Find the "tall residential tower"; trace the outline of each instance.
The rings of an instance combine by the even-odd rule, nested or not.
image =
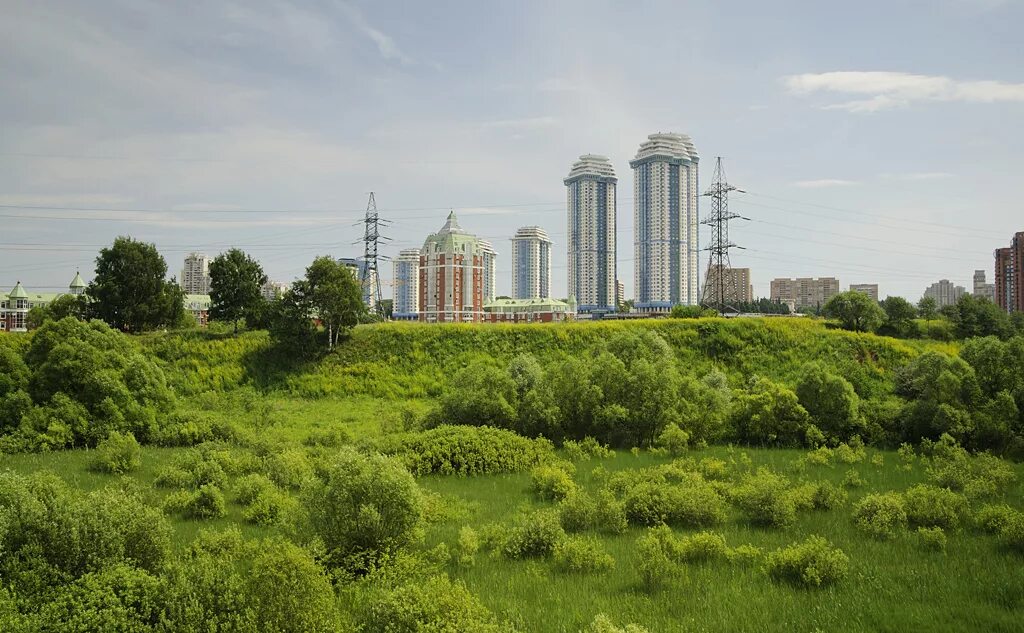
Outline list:
[[[419,309],[419,283],[420,249],[403,249],[393,261],[394,272],[393,279],[393,304],[392,319],[397,320],[417,320]]]
[[[550,282],[551,274],[550,252],[552,243],[545,231],[538,226],[521,227],[512,239],[512,299],[550,298],[551,294]]]
[[[419,279],[419,320],[427,322],[480,322],[483,317],[484,291],[484,262],[485,250],[481,240],[460,227],[453,210],[441,230],[427,238],[420,252]]]
[[[692,305],[699,302],[698,267],[698,156],[689,137],[681,134],[660,133],[649,135],[630,164],[634,172],[634,283],[635,309],[642,312],[663,312],[678,304]]]
[[[603,156],[589,154],[580,156],[563,182],[567,188],[567,237],[568,295],[576,300],[579,313],[616,312],[616,178],[610,161]]]
[[[183,267],[179,281],[179,285],[183,288],[186,294],[209,294],[210,290],[210,278],[209,269],[210,259],[207,255],[200,253],[192,252],[185,257]]]

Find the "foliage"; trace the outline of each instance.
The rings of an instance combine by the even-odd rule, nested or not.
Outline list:
[[[90,466],[93,470],[115,474],[125,474],[140,467],[142,463],[141,449],[131,432],[122,434],[117,431],[112,431],[107,438],[98,444]]]
[[[947,537],[945,532],[942,527],[926,527],[922,526],[917,528],[916,532],[919,544],[925,549],[935,551],[945,551],[947,543]]]
[[[367,609],[362,613],[359,621],[360,631],[367,633],[386,633],[443,632],[471,631],[475,633],[501,633],[507,630],[461,582],[453,582],[443,575],[438,575],[421,582],[412,582],[388,591],[382,591],[372,597]]]
[[[732,410],[731,419],[737,439],[748,444],[759,445],[798,446],[805,437],[805,430],[810,418],[804,407],[800,405],[797,395],[790,389],[764,378],[755,381],[748,392],[742,393],[738,396]]]
[[[650,633],[646,628],[633,624],[628,624],[623,627],[616,626],[612,620],[603,614],[598,614],[594,619],[582,633]]]
[[[89,316],[90,305],[85,295],[64,294],[44,305],[31,308],[26,318],[29,329],[36,329],[48,321],[57,321],[70,317],[80,320],[87,320]]]
[[[894,393],[908,400],[903,409],[904,426],[903,437],[909,441],[917,441],[922,438],[936,439],[946,432],[960,441],[970,438],[973,430],[970,413],[981,394],[973,369],[963,360],[936,352],[926,352],[913,360],[895,375]]]
[[[908,519],[903,497],[897,493],[869,494],[855,504],[853,515],[855,525],[877,539],[883,540],[894,538],[907,524]]]
[[[43,607],[38,616],[37,623],[41,631],[59,631],[73,633],[90,633],[96,631],[141,631],[152,630],[161,623],[164,600],[160,579],[146,571],[121,564],[117,564],[107,568],[86,574],[61,589],[54,599]]]
[[[924,484],[920,484],[907,490],[903,496],[908,522],[911,527],[935,527],[947,529],[956,529],[967,514],[968,510],[967,500],[963,496],[945,488],[941,488]]]
[[[324,571],[305,550],[289,542],[280,539],[261,543],[254,551],[246,578],[246,587],[255,620],[261,630],[284,633],[317,632],[329,633],[338,630],[334,591]]]
[[[846,492],[840,488],[829,482],[821,482],[816,485],[812,501],[813,508],[817,510],[833,510],[843,505],[847,502],[848,496]]]
[[[987,504],[978,509],[975,515],[974,520],[975,524],[981,531],[991,534],[998,534],[1002,531],[1003,527],[1010,523],[1014,518],[1019,513],[1007,504]]]
[[[463,526],[459,532],[457,543],[457,552],[458,556],[457,560],[460,565],[466,567],[474,565],[476,554],[480,548],[480,540],[476,531],[469,526]]]
[[[636,542],[637,561],[637,568],[644,591],[652,592],[661,588],[670,581],[683,575],[682,569],[670,558],[669,553],[674,543],[674,538],[670,529],[664,525],[660,525],[647,530]]]
[[[914,320],[918,314],[918,310],[912,304],[902,297],[896,296],[888,296],[880,303],[885,315],[885,324],[878,332],[896,336],[907,337],[914,333]]]
[[[937,300],[933,297],[922,297],[919,301],[917,305],[919,316],[923,319],[929,321],[939,318]]]
[[[561,525],[557,511],[544,509],[531,512],[519,517],[516,524],[509,532],[505,541],[502,546],[502,552],[509,558],[521,558],[544,557],[550,556],[554,551],[558,543],[565,539],[566,535]]]
[[[789,482],[784,476],[766,469],[760,469],[754,474],[747,475],[731,494],[733,501],[741,510],[749,521],[755,525],[778,527],[787,527],[796,520],[796,506],[793,496],[788,492]]]
[[[597,538],[589,537],[572,536],[563,538],[554,545],[553,558],[555,568],[562,572],[573,573],[594,573],[605,572],[615,567],[615,559],[603,549]]]
[[[712,317],[718,316],[714,310],[702,307],[698,305],[687,305],[679,304],[672,307],[670,314],[670,318],[681,319],[692,319]]]
[[[824,305],[823,312],[826,317],[838,319],[844,329],[860,332],[873,332],[883,323],[886,314],[875,300],[864,293],[856,291],[849,291],[839,293],[831,297]]]
[[[297,318],[309,323],[314,317],[321,322],[327,331],[327,348],[334,348],[340,339],[354,327],[367,312],[360,281],[348,266],[328,256],[319,256],[307,267],[305,279],[296,280],[281,301],[284,311],[274,328],[275,334],[286,339],[302,338],[309,339],[311,331],[305,328],[295,331],[295,325],[280,322],[292,318]]]
[[[610,492],[606,490],[599,491],[595,497],[582,490],[576,490],[571,493],[561,500],[558,506],[561,524],[567,532],[577,532],[592,529],[611,534],[622,534],[626,529],[628,524],[624,504],[620,501]]]
[[[553,450],[550,443],[540,440],[529,440],[510,431],[486,427],[441,426],[427,431],[393,435],[382,439],[374,444],[375,448],[384,454],[396,456],[416,476],[433,473],[468,475],[524,471],[549,458]]]
[[[958,339],[965,339],[976,337],[994,336],[1004,339],[1008,338],[1014,333],[1008,314],[986,298],[981,298],[965,293],[956,303],[943,309],[943,314],[951,323]]]
[[[1019,553],[1024,553],[1024,513],[1019,512],[1010,516],[1000,528],[999,539],[1003,546]]]
[[[303,497],[311,530],[324,544],[326,562],[332,566],[355,571],[364,571],[384,557],[399,550],[419,537],[423,519],[423,502],[422,493],[410,474],[397,459],[376,455],[361,455],[352,448],[343,447],[327,467],[326,480],[310,487]]]
[[[179,326],[189,318],[184,307],[184,291],[173,281],[166,281],[167,265],[155,246],[125,237],[118,237],[110,247],[101,249],[96,261],[95,277],[86,290],[91,312],[112,327],[127,332],[137,333],[164,327]]]
[[[808,413],[813,424],[824,433],[826,438],[844,441],[864,427],[859,412],[859,399],[852,385],[842,377],[828,371],[824,364],[812,361],[804,366],[796,386],[795,391],[800,403]]]
[[[848,572],[850,558],[841,550],[833,546],[821,536],[810,536],[805,541],[782,548],[768,554],[765,561],[765,570],[771,578],[806,587],[815,588],[833,584],[843,579]]]
[[[665,449],[670,456],[677,457],[682,455],[687,451],[690,438],[690,434],[683,430],[674,422],[670,422],[664,429],[657,438],[656,442],[656,446]]]
[[[236,331],[239,320],[254,317],[263,301],[261,290],[267,279],[259,262],[237,248],[232,248],[214,258],[209,266],[210,280],[210,316],[214,319],[232,322]]]
[[[652,526],[660,524],[701,527],[717,525],[725,520],[725,502],[715,488],[694,472],[694,476],[684,484],[675,484],[653,481],[642,481],[629,487],[624,494],[623,503],[626,515],[630,523],[638,525]]]
[[[553,463],[548,463],[533,468],[531,472],[531,490],[540,498],[546,500],[562,500],[575,491],[577,487],[571,476],[563,464]]]

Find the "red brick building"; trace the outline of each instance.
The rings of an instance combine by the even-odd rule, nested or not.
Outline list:
[[[1024,232],[1017,232],[1012,239],[1010,247],[997,249],[995,253],[995,294],[996,302],[1004,311],[1011,312],[1024,311]]]
[[[427,237],[420,254],[419,279],[419,320],[426,322],[479,322],[483,320],[484,253],[481,241],[461,228],[453,210],[440,231]]]

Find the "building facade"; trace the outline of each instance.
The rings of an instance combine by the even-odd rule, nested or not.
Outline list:
[[[616,285],[615,304],[617,309],[623,305],[625,301],[625,288],[623,282],[617,280]]]
[[[512,240],[512,299],[537,299],[551,296],[551,242],[545,230],[537,226],[529,226],[518,229]],[[485,297],[487,301],[494,299]]]
[[[491,242],[486,240],[478,240],[482,251],[482,273],[483,277],[482,286],[483,298],[485,302],[493,300],[496,295],[496,263],[498,254],[495,250]]]
[[[748,303],[753,302],[753,291],[750,268],[729,268],[725,270],[724,293],[729,301]],[[718,265],[708,267],[708,277],[704,280],[705,290],[702,296],[707,298],[710,303],[716,305],[722,303],[720,296],[719,277],[721,270]]]
[[[58,298],[67,294],[74,296],[84,295],[87,285],[77,271],[75,276],[69,286],[68,293],[34,293],[25,289],[19,280],[15,285],[11,292],[6,294],[0,294],[0,331],[19,332],[24,332],[28,330],[27,318],[29,310],[36,307],[43,307]]]
[[[833,296],[839,293],[840,286],[838,278],[801,278],[793,279],[777,278],[772,280],[770,286],[770,300],[786,303],[795,310],[803,308],[821,308]]]
[[[393,262],[393,306],[392,319],[397,320],[418,320],[419,308],[419,283],[420,249],[404,249]]]
[[[210,278],[209,269],[210,259],[207,255],[200,253],[192,252],[185,257],[179,283],[186,294],[209,294],[210,288]]]
[[[997,249],[995,253],[995,286],[994,290],[996,302],[1002,309],[1008,312],[1024,311],[1024,232],[1017,232],[1012,238],[1010,247]]]
[[[988,300],[993,303],[996,303],[995,292],[995,283],[986,283],[986,274],[984,270],[975,270],[973,278],[973,290],[972,294],[977,298],[983,298]]]
[[[532,298],[528,299],[498,299],[484,305],[484,321],[493,323],[502,322],[525,323],[560,322],[573,320],[576,315],[576,307],[573,301],[566,302],[550,298]]]
[[[879,300],[879,289],[878,284],[849,284],[849,291],[854,291],[866,294],[876,302]]]
[[[635,309],[641,312],[667,312],[676,304],[692,305],[699,302],[698,255],[698,156],[689,137],[681,134],[651,134],[640,147],[630,165],[634,173],[634,281]]]
[[[579,312],[588,313],[614,312],[616,308],[616,211],[617,207],[616,196],[617,179],[610,161],[604,156],[585,154],[574,164],[563,182],[567,189],[567,268],[568,296],[576,300]]]
[[[265,301],[273,301],[283,296],[290,288],[290,284],[283,282],[279,282],[268,280],[261,288],[261,295]]]
[[[484,290],[484,262],[485,248],[479,239],[461,228],[453,210],[441,230],[427,238],[420,252],[419,279],[419,320],[426,322],[478,322],[483,320]]]
[[[366,267],[365,260],[358,258],[340,258],[338,261],[350,269],[361,284],[362,290],[363,302],[371,312],[375,309],[378,295],[378,289],[379,279],[377,271],[370,270],[368,284],[363,284],[363,278]]]
[[[962,286],[958,286],[947,279],[943,279],[928,287],[924,292],[924,297],[929,297],[935,299],[937,306],[942,307],[956,304],[965,293],[966,295],[966,289]]]

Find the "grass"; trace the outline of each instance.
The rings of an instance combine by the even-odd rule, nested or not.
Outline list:
[[[950,533],[946,553],[923,550],[910,530],[894,541],[876,542],[854,528],[850,516],[853,502],[871,492],[905,489],[926,479],[920,464],[903,471],[895,453],[884,452],[884,466],[871,465],[870,457],[879,452],[868,448],[869,459],[855,465],[798,466],[803,450],[747,449],[753,467],[768,466],[796,480],[829,481],[840,486],[849,468],[856,469],[866,484],[850,491],[848,504],[828,512],[801,511],[795,525],[784,530],[751,527],[733,510],[728,522],[716,529],[731,546],[749,543],[769,551],[818,533],[850,555],[850,574],[834,587],[811,591],[773,582],[757,566],[731,566],[724,561],[687,565],[685,576],[648,595],[639,584],[635,543],[643,529],[631,528],[623,535],[598,537],[617,563],[614,571],[591,575],[561,574],[545,560],[514,561],[480,551],[472,568],[449,565],[448,572],[462,580],[492,610],[524,631],[546,632],[579,631],[601,612],[618,622],[635,622],[655,631],[793,631],[842,630],[847,631],[1018,630],[1024,601],[1024,572],[1021,558],[1000,549],[994,538],[966,530]],[[443,543],[454,549],[460,527],[509,522],[517,510],[553,506],[532,497],[528,473],[466,477],[421,477],[421,487],[445,500],[446,518],[429,527],[423,548]],[[5,456],[5,467],[24,473],[49,469],[86,492],[114,482],[116,477],[88,471],[88,451],[70,451],[62,453]],[[645,452],[636,455],[620,450],[615,457],[577,462],[576,482],[592,492],[600,486],[592,471],[598,466],[610,472],[664,464],[671,459]],[[173,518],[176,545],[182,549],[201,529],[239,526],[247,537],[267,536],[282,528],[259,528],[243,523],[239,506],[229,503],[229,516],[209,522]],[[183,449],[144,448],[142,468],[129,476],[146,490],[149,503],[158,504],[167,493],[152,486],[156,471]],[[691,453],[692,457],[738,458],[740,451],[721,446]],[[315,403],[327,417],[340,417],[343,410],[368,411],[377,403],[355,403],[334,412],[323,402]],[[302,410],[298,404],[279,403],[282,416],[304,416],[317,409]],[[1024,497],[1018,482],[1003,501],[1021,509]],[[1024,469],[1017,467],[1018,478],[1024,478]]]

